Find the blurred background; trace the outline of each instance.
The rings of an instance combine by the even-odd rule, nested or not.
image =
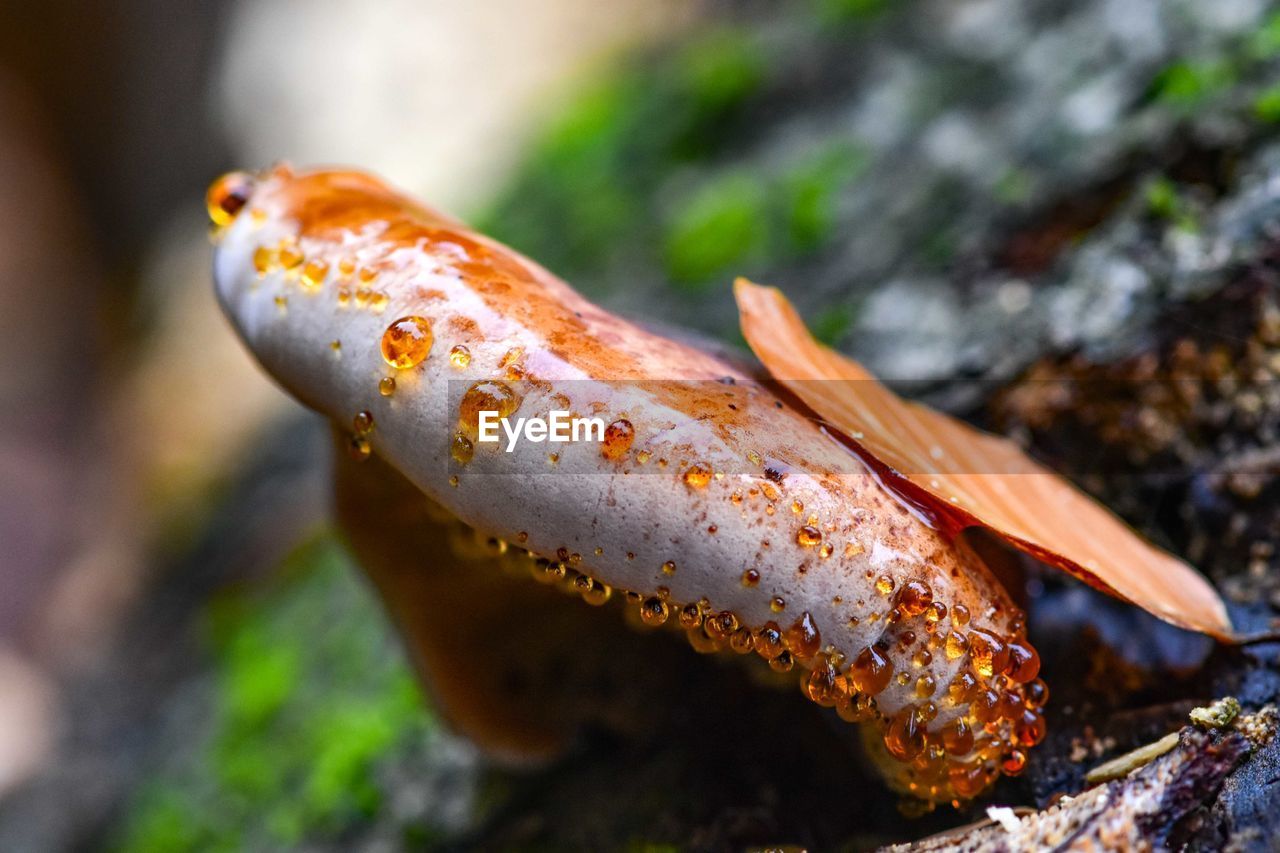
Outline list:
[[[1159,540],[1195,560],[1260,620],[1269,615],[1276,521],[1273,457],[1248,455],[1274,445],[1277,312],[1273,299],[1280,184],[1280,14],[1265,0],[443,0],[64,0],[0,5],[0,850],[380,849],[661,842],[710,848],[779,842],[865,845],[924,833],[889,810],[860,824],[855,812],[813,817],[733,752],[728,783],[621,753],[676,786],[654,802],[623,785],[612,799],[573,801],[621,756],[589,751],[552,777],[504,776],[433,718],[373,600],[329,528],[325,430],[264,379],[234,339],[212,300],[203,189],[220,172],[278,162],[351,164],[372,170],[533,256],[612,309],[738,341],[728,283],[739,273],[783,286],[821,337],[938,405],[1023,438]],[[1038,378],[1146,378],[1179,352],[1183,371],[1218,382],[1201,399],[1119,397],[1081,417],[1077,401],[1044,395]],[[1009,798],[1042,805],[1061,782],[1034,765]],[[1107,708],[1148,704],[1155,675],[1138,671]],[[816,797],[844,790],[825,776],[800,785]],[[882,799],[863,776],[840,796]],[[1089,481],[1100,457],[1125,481]],[[1208,689],[1191,674],[1166,691]]]

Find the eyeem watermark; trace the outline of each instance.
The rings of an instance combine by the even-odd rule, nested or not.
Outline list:
[[[498,411],[485,410],[479,412],[477,436],[480,443],[500,443],[504,434],[506,439],[504,451],[510,453],[522,439],[535,443],[549,442],[560,443],[587,441],[603,442],[606,428],[605,420],[595,417],[574,417],[570,411],[554,410],[545,417],[521,417],[514,420],[500,416]]]

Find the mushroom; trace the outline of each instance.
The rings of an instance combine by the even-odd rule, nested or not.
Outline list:
[[[621,596],[644,623],[684,630],[695,649],[754,655],[775,671],[795,673],[809,699],[865,726],[871,752],[892,786],[935,802],[977,796],[999,773],[1018,773],[1045,730],[1040,710],[1048,695],[1019,610],[981,558],[956,533],[962,523],[984,523],[979,492],[968,516],[943,513],[925,490],[903,488],[895,471],[873,454],[892,450],[893,430],[876,432],[866,447],[858,443],[856,399],[797,384],[786,374],[786,355],[768,347],[770,332],[816,363],[785,316],[772,329],[756,321],[771,303],[764,290],[738,286],[748,338],[786,389],[725,357],[653,333],[592,305],[538,264],[356,171],[299,172],[281,166],[260,175],[229,174],[211,187],[208,206],[217,229],[214,268],[219,299],[240,336],[268,373],[293,395],[341,427],[350,465],[363,463],[366,494],[393,479],[406,504],[416,489],[432,505],[521,559],[536,578],[575,591],[590,605]],[[357,497],[341,513],[411,645],[426,679],[472,733],[506,754],[554,749],[553,725],[521,733],[509,720],[487,719],[449,638],[457,619],[452,588],[403,572],[402,559],[379,558],[372,520]],[[599,433],[558,444],[532,431],[491,442],[493,420],[553,423],[558,413],[599,423]],[[422,561],[440,555],[440,537],[423,528]],[[873,403],[895,417],[906,404],[886,392]],[[1191,569],[1164,554],[1165,565],[1208,588]],[[945,445],[958,453],[969,440],[948,435]],[[1199,628],[1210,605],[1184,619]],[[1214,630],[1230,631],[1222,615]]]

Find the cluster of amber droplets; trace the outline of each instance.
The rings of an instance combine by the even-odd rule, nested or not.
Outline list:
[[[973,625],[966,606],[937,603],[927,582],[908,579],[894,591],[892,621],[914,620],[922,627],[923,640],[912,631],[898,632],[895,650],[884,640],[865,648],[848,661],[830,646],[823,648],[821,632],[807,611],[786,626],[772,620],[754,629],[732,611],[715,609],[706,598],[682,605],[672,600],[664,586],[652,594],[614,590],[583,569],[583,556],[560,548],[553,557],[541,557],[492,539],[489,546],[515,560],[539,582],[554,585],[596,607],[620,597],[633,624],[653,628],[665,625],[683,630],[694,649],[702,653],[726,651],[739,655],[758,654],[776,673],[799,671],[803,694],[820,706],[832,708],[847,722],[869,723],[878,743],[874,751],[891,760],[890,778],[901,788],[929,802],[967,800],[981,793],[999,774],[1019,774],[1026,764],[1026,750],[1045,738],[1045,724],[1040,710],[1048,700],[1048,689],[1038,677],[1039,656],[1024,639],[1021,623],[1013,623],[1007,639]],[[877,697],[894,683],[912,686],[917,701],[887,715],[877,707]],[[934,660],[954,662],[964,658],[959,672],[945,687],[929,671]],[[674,562],[662,566],[663,574],[674,574]],[[749,586],[755,579],[746,571],[742,581]]]
[[[865,648],[849,661],[830,647],[822,651],[820,631],[806,612],[785,630],[773,621],[754,631],[740,624],[734,613],[714,611],[705,600],[679,609],[678,617],[694,648],[705,653],[726,648],[741,654],[754,651],[778,671],[789,671],[797,662],[805,666],[800,681],[804,693],[813,703],[832,708],[847,722],[874,722],[882,753],[897,765],[891,775],[908,791],[928,801],[969,799],[980,793],[1001,773],[1016,775],[1026,766],[1026,751],[1046,736],[1041,709],[1048,699],[1048,689],[1038,677],[1039,657],[1024,639],[1022,625],[1015,622],[1007,639],[972,625],[968,609],[961,604],[949,608],[935,600],[927,582],[910,579],[897,588],[890,622],[913,620],[922,628],[923,639],[912,630],[898,633],[898,654],[884,641]],[[888,716],[877,708],[876,698],[893,683],[911,687],[917,701]],[[962,663],[960,672],[944,687],[930,670],[934,660]],[[895,583],[887,577],[876,580],[880,594],[894,595]],[[749,587],[757,579],[746,572],[742,582]],[[948,721],[941,726],[934,723],[940,715]],[[960,713],[942,713],[956,707]]]
[[[1045,738],[1045,725],[1041,710],[1048,698],[1047,687],[1038,679],[1039,657],[1026,641],[1021,623],[1015,620],[1004,638],[989,630],[972,626],[969,611],[964,605],[947,606],[933,600],[931,589],[922,581],[911,580],[898,589],[892,619],[920,618],[927,636],[911,657],[916,703],[905,706],[883,722],[882,751],[902,765],[897,777],[902,787],[926,800],[965,800],[977,795],[1000,774],[1016,775],[1025,768],[1027,750]],[[944,688],[928,670],[937,655],[962,667]],[[947,713],[945,725],[933,725],[936,718],[948,709],[958,709],[960,713]],[[912,676],[899,672],[899,684],[912,685]]]

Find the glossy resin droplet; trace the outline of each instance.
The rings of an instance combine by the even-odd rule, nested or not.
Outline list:
[[[454,346],[450,351],[450,361],[453,366],[460,369],[465,368],[471,363],[471,354],[468,348],[464,345],[459,344]]]
[[[686,485],[691,488],[696,489],[704,488],[711,481],[713,474],[711,467],[705,463],[701,462],[696,462],[683,472],[683,479]]]
[[[601,444],[601,453],[606,459],[617,460],[623,458],[627,453],[634,441],[635,431],[631,422],[625,419],[619,419],[609,424],[605,429],[603,442]]]
[[[206,207],[211,223],[220,228],[230,225],[246,205],[253,191],[254,179],[245,172],[231,172],[217,179],[209,188],[206,195]]]
[[[407,316],[397,320],[388,326],[382,337],[381,346],[382,355],[387,364],[399,370],[409,369],[425,360],[430,353],[434,340],[431,324],[427,319],[419,316]]]
[[[481,412],[493,412],[498,419],[507,418],[519,408],[522,398],[511,386],[504,382],[496,380],[485,380],[474,384],[464,393],[459,410],[459,426],[467,433],[473,435],[478,433]]]

